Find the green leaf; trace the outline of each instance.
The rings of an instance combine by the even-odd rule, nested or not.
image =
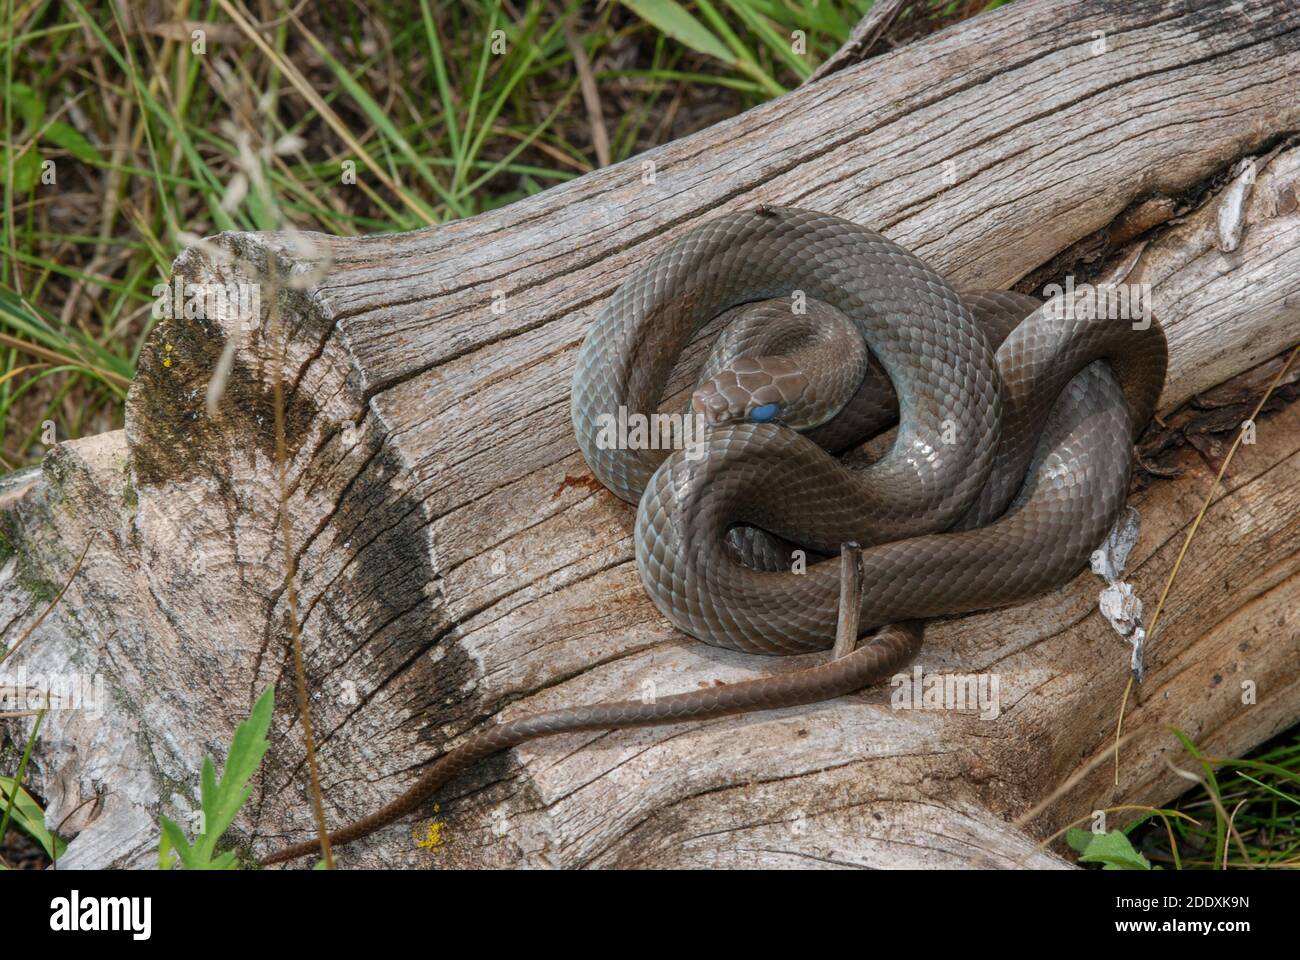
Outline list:
[[[1092,831],[1080,829],[1070,829],[1066,835],[1067,844],[1078,853],[1084,853],[1087,849],[1095,835]]]
[[[253,791],[247,785],[270,746],[267,737],[273,712],[274,686],[264,692],[255,704],[248,719],[239,724],[235,732],[221,778],[218,782],[211,758],[205,757],[201,770],[200,797],[204,818],[203,831],[191,848],[177,824],[165,817],[161,818],[163,840],[160,844],[160,860],[166,869],[166,861],[161,859],[168,844],[176,850],[185,869],[234,869],[238,866],[234,852],[228,851],[213,858],[214,848]]]
[[[166,827],[167,819],[164,815],[161,819],[161,835],[158,854],[159,864],[159,870],[171,870],[175,863],[171,855],[175,849]]]
[[[50,124],[44,131],[43,138],[52,144],[63,149],[76,158],[91,164],[101,164],[105,162],[99,151],[74,127],[59,120]]]
[[[37,130],[45,114],[45,108],[43,103],[31,86],[19,83],[11,83],[10,88],[11,99],[16,112],[23,120],[27,130]]]
[[[734,66],[738,62],[723,42],[675,0],[623,0],[623,4],[644,20],[666,35],[678,41],[691,49]]]
[[[1151,870],[1150,863],[1134,849],[1126,834],[1121,831],[1112,831],[1101,833],[1078,829],[1067,832],[1067,843],[1080,854],[1079,863],[1103,863],[1103,870]]]
[[[189,868],[194,861],[193,850],[184,835],[179,825],[166,816],[162,816],[160,820],[163,837],[160,847],[160,869],[172,869],[174,865],[167,855],[173,850],[179,855],[182,867]]]
[[[204,814],[204,836],[199,845],[209,856],[216,842],[231,824],[242,806],[251,794],[251,788],[246,787],[269,747],[267,738],[273,710],[273,688],[268,688],[255,704],[249,718],[237,726],[220,782],[216,782],[214,769],[210,758],[205,758],[201,779],[201,797]]]
[[[13,173],[13,188],[16,193],[28,193],[36,186],[40,179],[41,167],[41,159],[36,150],[29,148],[25,153],[15,158]],[[8,155],[4,149],[0,149],[0,178],[7,176],[8,166]]]
[[[37,841],[52,860],[57,861],[62,854],[67,845],[65,841],[49,832],[45,826],[43,810],[24,788],[19,787],[13,804],[13,822]],[[0,802],[6,805],[15,788],[15,780],[10,777],[0,777]]]

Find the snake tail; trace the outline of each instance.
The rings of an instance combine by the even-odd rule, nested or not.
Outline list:
[[[487,757],[530,740],[563,733],[654,726],[808,704],[838,697],[874,684],[906,667],[922,646],[924,628],[922,621],[905,621],[883,627],[850,654],[803,670],[665,696],[650,701],[636,700],[614,701],[529,714],[494,726],[475,735],[437,760],[408,790],[376,812],[329,833],[330,845],[338,847],[357,841],[420,809],[452,778]],[[320,852],[319,840],[311,840],[278,850],[259,861],[265,866],[289,861]]]

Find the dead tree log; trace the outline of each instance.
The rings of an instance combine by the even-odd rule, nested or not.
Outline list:
[[[236,722],[270,681],[280,690],[272,752],[236,839],[260,851],[310,834],[302,743],[292,706],[270,380],[283,343],[291,540],[299,571],[302,633],[329,820],[339,824],[392,797],[446,747],[501,715],[637,694],[646,680],[665,693],[803,666],[712,649],[673,632],[645,598],[631,559],[632,510],[595,485],[569,432],[568,391],[575,351],[592,316],[631,268],[702,217],[763,202],[819,209],[872,225],[916,251],[960,284],[1007,288],[1049,263],[1082,278],[1117,272],[1149,281],[1173,348],[1165,409],[1295,343],[1300,306],[1300,153],[1286,137],[1299,128],[1300,11],[1291,3],[1041,1],[1014,4],[822,80],[711,129],[495,212],[410,234],[352,239],[229,234],[177,258],[173,274],[186,283],[245,281],[262,292],[261,316],[249,331],[233,313],[163,322],[144,351],[122,432],[57,445],[41,465],[0,485],[0,521],[9,550],[0,577],[0,609],[9,645],[37,618],[89,541],[85,562],[62,601],[4,667],[103,678],[102,709],[54,711],[43,725],[30,782],[73,840],[63,866],[153,864],[159,814],[194,810],[202,755],[221,755]],[[1003,708],[995,721],[949,711],[891,710],[888,687],[808,708],[640,731],[566,736],[530,744],[489,761],[448,786],[436,813],[444,842],[427,851],[400,825],[340,854],[342,864],[475,866],[1062,865],[1036,840],[1098,806],[1165,800],[1183,787],[1164,759],[1179,759],[1167,725],[1178,724],[1212,753],[1240,752],[1300,718],[1300,410],[1262,420],[1209,513],[1148,652],[1148,678],[1130,706],[1118,787],[1108,760],[1074,783],[1024,829],[1011,823],[1111,747],[1129,652],[1096,610],[1100,582],[1090,574],[1029,605],[932,624],[920,662],[927,672],[997,675]],[[1151,607],[1211,477],[1189,450],[1180,477],[1135,496],[1143,527],[1128,576]],[[215,416],[204,395],[232,339],[230,372]],[[1248,195],[1229,182],[1243,157],[1258,158]]]

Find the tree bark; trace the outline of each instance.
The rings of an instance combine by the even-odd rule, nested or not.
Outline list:
[[[173,274],[187,283],[246,282],[260,290],[263,314],[248,332],[234,314],[163,321],[142,354],[124,431],[57,445],[40,466],[0,485],[0,523],[11,551],[0,574],[0,605],[9,645],[34,621],[91,543],[67,595],[3,668],[104,678],[102,710],[56,711],[44,720],[30,780],[72,841],[62,867],[155,863],[159,812],[182,819],[196,807],[202,755],[222,757],[234,726],[269,682],[279,691],[271,754],[234,837],[260,853],[311,834],[302,741],[292,701],[271,381],[283,347],[291,545],[328,820],[338,825],[391,799],[447,747],[500,716],[638,694],[645,681],[664,693],[800,668],[809,658],[772,660],[712,649],[672,631],[644,596],[631,556],[632,509],[596,485],[577,450],[567,415],[573,359],[590,319],[633,267],[704,217],[765,202],[824,210],[874,227],[914,250],[961,286],[1036,284],[1039,271],[1149,283],[1172,348],[1165,411],[1298,342],[1300,151],[1286,137],[1299,128],[1300,11],[1286,2],[1191,3],[1020,2],[828,77],[713,128],[500,210],[415,233],[359,238],[228,233],[177,258]],[[443,841],[430,851],[411,838],[426,822],[398,825],[338,854],[342,865],[551,866],[1063,866],[1038,840],[1097,807],[1164,801],[1183,788],[1173,724],[1214,755],[1243,751],[1300,718],[1300,509],[1300,409],[1261,420],[1205,519],[1147,651],[1148,678],[1130,701],[1117,785],[1109,753],[1128,672],[1128,648],[1096,610],[1102,582],[1089,573],[1027,605],[932,623],[919,662],[927,673],[997,675],[1003,709],[995,720],[949,711],[891,709],[888,686],[816,706],[656,729],[558,737],[524,745],[453,781],[439,799]],[[1151,610],[1213,474],[1187,449],[1180,477],[1134,495],[1143,525],[1128,577]],[[216,416],[203,398],[231,340],[234,354]],[[1251,190],[1232,187],[1244,157],[1257,158]],[[1054,801],[1023,826],[1012,822],[1051,795]]]

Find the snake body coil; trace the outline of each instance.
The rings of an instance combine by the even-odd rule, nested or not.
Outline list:
[[[577,442],[596,476],[609,490],[638,506],[635,528],[636,563],[655,606],[677,627],[706,642],[752,653],[789,654],[828,648],[834,639],[840,589],[839,558],[792,570],[791,548],[835,556],[846,541],[864,545],[861,629],[879,628],[873,637],[846,656],[793,673],[657,698],[606,703],[529,715],[491,727],[440,757],[405,794],[379,811],[330,835],[336,845],[360,838],[418,808],[450,778],[489,754],[539,736],[570,731],[653,725],[821,701],[859,689],[897,672],[920,648],[923,619],[1008,604],[1062,584],[1076,573],[1111,528],[1124,504],[1134,436],[1151,416],[1164,381],[1167,344],[1158,323],[1077,317],[1020,295],[996,292],[960,293],[917,256],[874,232],[831,215],[768,207],[718,217],[681,236],[630,276],[601,311],[580,348],[570,409]],[[690,450],[612,449],[599,439],[607,418],[656,414],[679,353],[706,322],[745,303],[740,316],[767,343],[795,343],[785,356],[713,357],[695,401],[713,424]],[[864,378],[824,411],[824,401],[861,370],[861,350],[797,330],[788,337],[759,313],[788,310],[790,296],[860,337],[873,359]],[[896,407],[899,429],[886,455],[861,469],[851,469],[827,453],[864,439],[890,422]],[[858,365],[852,375],[803,367],[833,363],[838,354]],[[280,851],[263,862],[280,862],[318,849],[312,841]],[[783,423],[782,406],[809,425],[800,434]]]

